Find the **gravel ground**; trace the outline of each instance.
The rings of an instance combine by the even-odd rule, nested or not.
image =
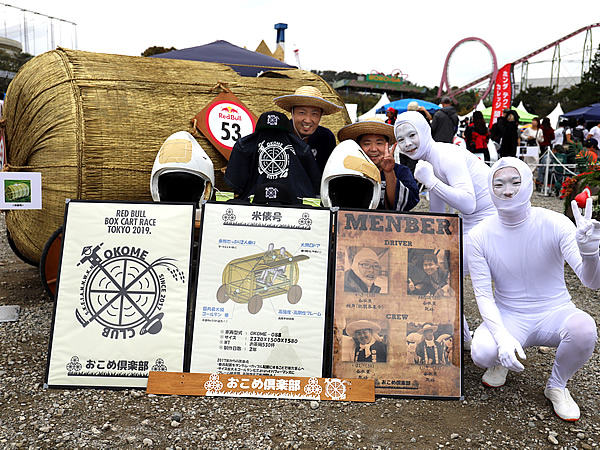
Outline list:
[[[8,247],[3,216],[0,220],[0,305],[21,305],[21,315],[17,322],[0,322],[0,448],[237,448],[430,448],[596,448],[600,442],[600,416],[598,409],[600,394],[600,360],[598,348],[587,364],[572,379],[569,386],[582,411],[581,420],[575,423],[563,422],[554,415],[550,403],[543,397],[543,389],[554,359],[554,350],[544,354],[537,348],[528,348],[524,373],[509,375],[506,386],[498,389],[484,388],[481,383],[482,370],[474,366],[467,353],[464,366],[464,400],[455,401],[378,398],[375,403],[325,402],[161,396],[148,395],[142,391],[74,390],[44,389],[42,385],[46,363],[52,304],[43,290],[37,268],[22,263]],[[589,312],[599,324],[598,292],[583,287],[567,266],[566,280],[576,305]],[[464,285],[465,312],[473,329],[481,322],[468,278]],[[533,204],[562,212],[562,201],[534,193]],[[422,202],[418,209],[424,211],[427,202]]]

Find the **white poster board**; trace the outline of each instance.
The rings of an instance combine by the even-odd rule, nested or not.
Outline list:
[[[42,209],[41,172],[0,172],[0,210],[17,209]]]
[[[199,271],[195,309],[190,371],[204,373],[301,376],[318,377],[322,376],[329,245],[331,237],[331,215],[330,210],[242,205],[229,203],[209,204],[204,206],[200,244]]]
[[[182,204],[69,201],[67,208],[46,376],[46,387],[90,387],[145,388],[149,371],[183,371],[195,209],[193,204]]]

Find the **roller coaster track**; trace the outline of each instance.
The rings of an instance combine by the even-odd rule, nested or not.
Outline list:
[[[453,90],[447,84],[447,70],[450,57],[453,51],[457,48],[459,44],[467,40],[472,40],[478,38],[469,38],[461,41],[454,46],[450,51],[447,56],[437,96],[442,97],[445,84],[448,90],[445,94],[453,99],[458,95],[479,84],[488,79],[490,80],[490,88],[497,75],[497,67],[495,66],[493,71],[474,80],[463,86]],[[588,60],[591,61],[592,55],[590,30],[595,27],[600,27],[600,23],[595,23],[584,27],[583,27],[528,54],[512,62],[513,66],[522,63],[526,62],[531,58],[553,47],[558,48],[559,44],[583,32],[587,32],[590,37],[590,43],[589,50],[586,51],[587,37],[584,45],[584,49],[582,65],[585,66],[586,53],[588,53]],[[553,60],[553,67],[556,59],[556,48]],[[558,83],[558,76],[555,82]]]

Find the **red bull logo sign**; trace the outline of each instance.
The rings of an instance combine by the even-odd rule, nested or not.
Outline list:
[[[232,149],[236,142],[243,137],[254,132],[255,126],[258,118],[231,92],[222,92],[214,98],[214,100],[200,111],[193,119],[196,127],[215,147],[228,161]]]
[[[243,120],[241,115],[240,114],[237,109],[231,106],[226,106],[222,107],[218,115],[219,118],[222,119],[234,121],[239,121]]]

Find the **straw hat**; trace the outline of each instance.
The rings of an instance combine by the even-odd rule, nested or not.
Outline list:
[[[297,89],[293,95],[287,95],[278,97],[273,100],[276,105],[289,112],[290,112],[294,106],[309,106],[321,108],[323,111],[323,115],[327,115],[332,114],[341,110],[341,107],[329,101],[324,99],[320,90],[312,86],[302,86]]]
[[[414,101],[412,101],[408,103],[407,107],[407,111],[417,111],[419,107],[419,106],[418,102]]]
[[[424,331],[429,330],[430,330],[434,332],[437,331],[438,327],[437,326],[430,323],[426,323],[423,327],[421,331],[418,332],[422,334]]]
[[[366,320],[359,320],[351,323],[346,326],[346,331],[349,336],[353,336],[356,331],[363,329],[371,329],[373,333],[378,333],[381,331],[381,327],[377,324],[373,322]]]
[[[385,123],[382,119],[374,117],[349,125],[348,125],[339,130],[338,135],[339,142],[349,139],[356,140],[359,136],[367,134],[374,134],[386,136],[391,144],[396,141],[393,125]]]

